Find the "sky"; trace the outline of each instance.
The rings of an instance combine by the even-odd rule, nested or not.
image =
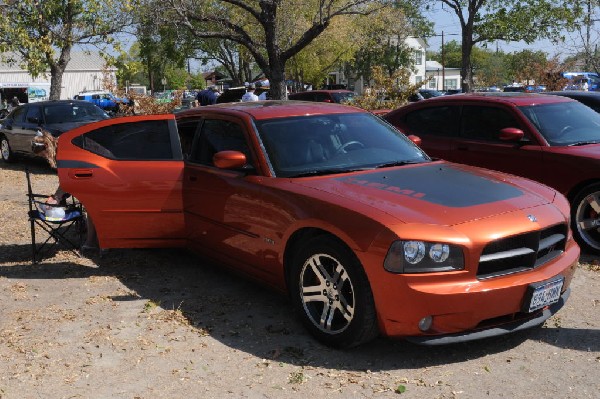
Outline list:
[[[458,18],[445,4],[442,8],[442,3],[438,2],[432,6],[426,15],[434,22],[434,33],[439,36],[428,38],[429,51],[440,51],[441,45],[441,33],[444,32],[444,43],[452,40],[461,41],[461,30]],[[555,44],[547,40],[537,41],[531,44],[523,42],[509,42],[499,41],[494,43],[488,44],[488,48],[495,49],[497,45],[500,50],[509,53],[517,52],[526,49],[530,49],[535,51],[540,50],[545,52],[551,57],[557,54],[561,59],[573,54],[575,51],[578,40],[578,33],[573,33],[565,32],[566,39],[564,43],[559,44]]]

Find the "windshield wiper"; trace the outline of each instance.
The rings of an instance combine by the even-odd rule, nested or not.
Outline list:
[[[369,167],[367,168],[335,168],[327,169],[311,170],[290,176],[288,176],[293,178],[297,177],[318,176],[332,174],[347,173],[359,171],[370,170],[374,168]]]
[[[411,160],[407,161],[406,160],[402,161],[393,161],[385,163],[380,164],[374,167],[377,169],[380,168],[384,168],[398,166],[402,166],[410,164],[416,164],[426,162],[425,160]]]
[[[590,141],[581,141],[570,144],[567,146],[580,146],[592,144],[596,144],[600,143],[600,140],[592,140]]]

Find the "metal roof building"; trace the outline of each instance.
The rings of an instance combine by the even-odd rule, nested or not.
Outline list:
[[[108,77],[112,82],[116,82],[116,67],[106,68],[106,62],[98,53],[78,52],[72,52],[71,57],[63,76],[61,92],[61,99],[71,99],[77,94],[82,91],[99,90],[103,89],[104,74],[109,73]],[[41,83],[50,84],[50,73],[48,70],[45,75],[41,75],[34,79],[28,72],[20,67],[18,62],[10,63],[0,62],[0,86],[6,87],[14,84],[22,86],[28,83]]]

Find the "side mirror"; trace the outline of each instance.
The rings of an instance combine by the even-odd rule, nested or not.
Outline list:
[[[221,169],[239,169],[243,168],[246,164],[247,160],[245,155],[241,152],[237,151],[220,151],[213,156],[213,162],[215,166]]]
[[[521,129],[513,128],[512,128],[508,127],[510,128],[505,128],[500,130],[500,132],[499,139],[505,141],[519,141],[524,137],[524,133]]]
[[[407,135],[408,139],[418,146],[420,147],[422,142],[421,138],[419,136],[413,135]]]

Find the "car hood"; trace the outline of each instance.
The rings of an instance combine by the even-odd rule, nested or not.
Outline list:
[[[405,223],[419,223],[453,225],[551,203],[555,195],[554,191],[545,187],[537,192],[532,191],[531,187],[544,187],[518,177],[466,166],[442,162],[413,165],[376,170],[371,172],[332,176],[325,178],[314,178],[295,180],[297,184],[341,197],[338,202],[343,201],[347,205],[349,201],[361,203],[357,209],[382,211]],[[531,184],[518,185],[519,181]]]

